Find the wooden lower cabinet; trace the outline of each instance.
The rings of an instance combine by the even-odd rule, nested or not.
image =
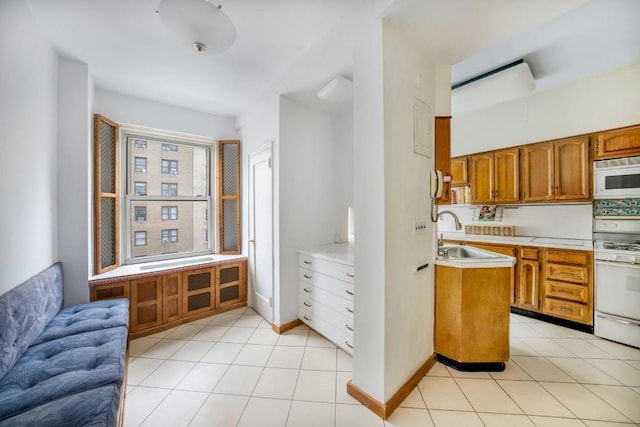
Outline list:
[[[520,248],[519,259],[519,277],[514,304],[517,307],[533,311],[540,311],[540,277],[541,265],[539,261],[539,252],[542,252],[537,248]]]
[[[517,250],[514,246],[500,245],[482,244],[474,242],[468,242],[467,245],[494,252],[499,253],[505,255],[512,256],[517,258]],[[510,283],[510,301],[513,305],[517,297],[516,296],[517,292],[518,282],[519,275],[517,274],[519,267],[517,261],[516,264],[512,270],[512,275]]]
[[[162,312],[162,289],[163,280],[162,276],[155,276],[146,278],[130,280],[130,296],[131,304],[130,329],[134,332],[152,327],[161,325],[163,323]]]
[[[204,268],[174,270],[162,273],[151,273],[128,280],[124,277],[113,283],[102,283],[98,280],[90,284],[90,297],[91,301],[115,298],[130,298],[130,337],[135,338],[153,333],[192,320],[246,305],[247,297],[247,260],[241,260],[236,262],[225,262],[218,265],[211,265]]]

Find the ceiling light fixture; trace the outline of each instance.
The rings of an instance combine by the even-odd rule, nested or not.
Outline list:
[[[458,114],[490,106],[525,96],[535,90],[536,86],[535,80],[527,63],[521,59],[464,81],[452,85],[452,111]]]
[[[235,29],[230,19],[222,10],[222,6],[214,4],[207,0],[162,0],[157,12],[165,25],[184,42],[190,44],[197,52],[220,53],[226,50],[234,43],[236,35]]]

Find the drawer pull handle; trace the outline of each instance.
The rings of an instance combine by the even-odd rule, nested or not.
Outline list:
[[[349,295],[353,296],[355,294],[349,290],[344,291]]]
[[[302,261],[306,264],[310,265],[313,263],[310,261],[306,260]]]
[[[311,276],[306,274],[302,275],[304,276],[304,278],[310,279],[313,277]]]
[[[313,320],[309,317],[305,315],[303,316],[305,320],[310,321],[311,321]]]
[[[308,303],[306,301],[302,303],[307,307],[312,307],[312,305]]]
[[[312,291],[310,289],[304,288],[302,289],[307,293],[311,293]]]
[[[345,326],[348,330],[352,331],[354,330],[349,324],[345,324]]]
[[[347,272],[346,275],[348,277],[353,278],[356,277],[352,274]]]
[[[347,341],[344,342],[346,346],[347,346],[351,349],[355,348],[352,346],[354,345],[352,345]]]
[[[354,310],[349,307],[345,307],[345,310],[350,313],[354,313]]]

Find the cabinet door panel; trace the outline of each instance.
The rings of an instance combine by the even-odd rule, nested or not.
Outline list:
[[[545,277],[548,279],[575,283],[586,284],[589,282],[589,269],[585,266],[580,266],[557,264],[547,263],[545,266]]]
[[[555,142],[555,200],[586,200],[590,198],[591,194],[591,170],[589,158],[589,141],[588,137],[578,137]]]
[[[587,304],[589,301],[589,288],[583,285],[559,282],[547,280],[545,283],[545,298],[557,298]]]
[[[588,306],[583,304],[551,298],[545,298],[544,302],[543,313],[549,315],[583,323],[591,324],[591,312]]]
[[[468,160],[467,156],[463,156],[465,157],[452,158],[450,163],[451,167],[451,177],[452,175],[451,184],[453,186],[459,186],[466,185],[469,181],[467,164]]]
[[[492,203],[494,199],[493,197],[494,183],[494,160],[493,153],[484,153],[470,156],[470,170],[471,168],[470,183],[471,203]]]
[[[162,276],[137,279],[130,281],[131,313],[131,330],[135,332],[141,330],[160,325],[162,324]]]
[[[216,308],[220,308],[246,301],[246,290],[244,286],[245,280],[245,269],[246,263],[236,263],[222,266],[216,268]]]
[[[166,323],[181,319],[183,306],[182,273],[173,273],[163,276],[163,322]]]
[[[183,289],[183,312],[184,316],[196,315],[214,310],[215,296],[215,268],[206,268],[197,270],[189,271],[183,273],[182,285]]]
[[[520,165],[519,148],[503,150],[494,152],[495,172],[495,202],[499,203],[516,202],[520,200],[520,172],[519,163]]]
[[[554,199],[554,155],[552,143],[545,143],[523,147],[523,201],[528,202],[548,201]]]
[[[605,132],[598,134],[595,144],[595,159],[604,159],[634,156],[640,155],[640,125],[627,128]]]
[[[526,309],[535,311],[539,310],[539,287],[540,280],[539,273],[540,269],[538,261],[522,259],[520,265],[520,276],[517,300],[517,306]]]

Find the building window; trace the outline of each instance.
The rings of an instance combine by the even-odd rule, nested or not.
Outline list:
[[[178,196],[178,184],[176,183],[162,183],[161,186],[161,195],[164,196]]]
[[[138,172],[145,173],[147,168],[147,159],[144,157],[135,157],[135,172]]]
[[[147,194],[147,183],[144,181],[135,181],[134,186],[134,194],[137,196],[146,196]]]
[[[178,243],[178,229],[164,229],[166,230],[162,230],[162,243],[165,244],[174,243]]]
[[[161,172],[164,174],[168,174],[177,175],[178,173],[178,161],[176,160],[172,160],[162,159],[161,162]]]
[[[135,246],[146,246],[147,244],[147,235],[146,231],[135,231],[134,236]]]
[[[161,210],[161,214],[162,220],[177,220],[178,218],[178,207],[176,206],[163,206]]]
[[[135,209],[134,213],[135,217],[135,221],[140,222],[138,223],[143,222],[147,220],[147,210],[146,206],[136,206]]]
[[[147,142],[144,140],[135,140],[135,147],[137,148],[146,149],[147,147]]]
[[[178,150],[178,145],[176,144],[163,143],[161,149],[163,151],[170,151],[177,152]]]

